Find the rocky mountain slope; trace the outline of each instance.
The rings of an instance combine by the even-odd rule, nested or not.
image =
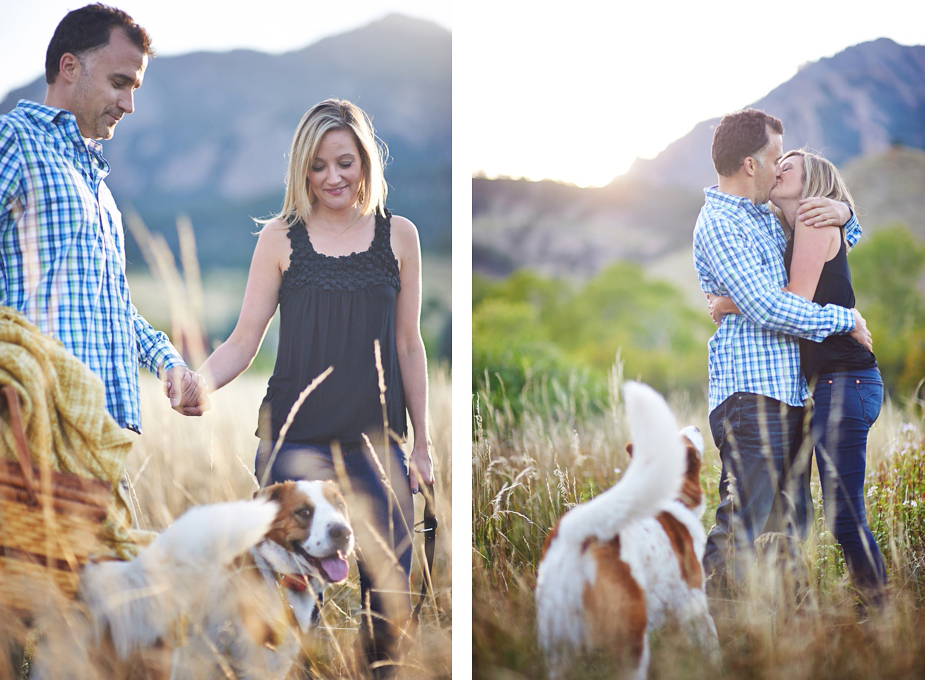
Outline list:
[[[885,38],[849,47],[835,56],[805,65],[793,78],[777,87],[764,98],[742,107],[754,106],[780,118],[784,125],[784,149],[807,147],[821,152],[839,166],[854,157],[884,150],[894,145],[925,149],[925,46],[902,46],[889,39]],[[716,183],[710,153],[713,127],[720,121],[716,119],[700,122],[691,132],[670,145],[653,160],[637,159],[627,174],[633,178],[663,186],[681,186],[696,189]]]
[[[290,139],[304,111],[327,96],[352,100],[372,115],[377,134],[387,143],[392,158],[385,174],[390,186],[389,206],[395,213],[405,215],[418,225],[424,248],[448,252],[450,240],[451,115],[451,36],[448,30],[426,21],[392,14],[365,27],[325,39],[294,52],[272,55],[243,50],[226,53],[198,53],[152,59],[136,98],[136,112],[120,123],[112,140],[104,143],[104,152],[113,169],[108,182],[123,212],[137,211],[152,230],[163,232],[171,242],[175,238],[174,222],[179,214],[189,215],[195,229],[202,266],[248,266],[254,243],[254,217],[266,217],[280,208]],[[9,95],[0,105],[0,113],[10,110],[21,97],[42,101],[46,87],[42,79]],[[140,262],[140,254],[129,252],[130,259]]]
[[[549,182],[473,179],[473,267],[478,272],[501,276],[525,265],[549,275],[586,278],[616,259],[631,259],[652,264],[665,274],[682,265],[690,267],[689,249],[692,229],[703,201],[702,188],[716,183],[709,152],[714,121],[704,121],[653,160],[636,162],[629,172],[603,188],[585,189]],[[839,164],[857,201],[859,216],[867,234],[895,221],[906,224],[925,241],[925,46],[904,47],[885,39],[854,46],[835,56],[804,66],[798,74],[752,106],[777,114],[785,124],[784,148],[811,146]]]

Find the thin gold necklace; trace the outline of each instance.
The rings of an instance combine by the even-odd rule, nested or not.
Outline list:
[[[364,215],[360,214],[346,227],[339,231],[333,229],[335,236],[339,238],[341,237],[354,226],[360,222]],[[334,226],[329,222],[328,222],[329,226]],[[316,224],[320,224],[320,222],[316,222]]]

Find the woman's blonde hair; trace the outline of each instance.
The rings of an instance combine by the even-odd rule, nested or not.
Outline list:
[[[352,134],[359,153],[363,172],[358,198],[361,215],[384,211],[387,193],[387,185],[384,178],[384,167],[388,152],[387,145],[376,137],[370,118],[364,111],[351,102],[337,99],[327,99],[315,105],[304,114],[296,130],[292,141],[286,178],[286,188],[282,209],[274,218],[283,220],[288,226],[310,219],[316,199],[308,181],[308,172],[315,158],[322,139],[327,132],[334,130],[347,130]]]
[[[781,163],[789,157],[800,156],[803,160],[803,183],[802,198],[817,197],[825,197],[846,203],[854,213],[855,204],[845,182],[837,168],[832,162],[818,154],[809,151],[805,149],[789,151],[782,156]],[[793,227],[786,222],[780,211],[776,211],[780,220],[788,227]]]

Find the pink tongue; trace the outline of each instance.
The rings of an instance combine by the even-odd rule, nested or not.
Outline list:
[[[347,578],[349,565],[345,559],[337,555],[322,559],[321,566],[331,582],[340,582]]]

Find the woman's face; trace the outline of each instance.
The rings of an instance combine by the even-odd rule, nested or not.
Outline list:
[[[316,155],[309,167],[308,182],[315,199],[313,203],[335,211],[353,207],[357,203],[359,191],[363,178],[363,171],[361,159],[355,140],[349,131],[343,129],[329,130],[323,136]]]
[[[804,179],[804,164],[803,157],[799,155],[792,155],[780,162],[780,173],[776,183],[770,193],[770,200],[780,208],[780,202],[786,199],[798,199],[802,198]]]

